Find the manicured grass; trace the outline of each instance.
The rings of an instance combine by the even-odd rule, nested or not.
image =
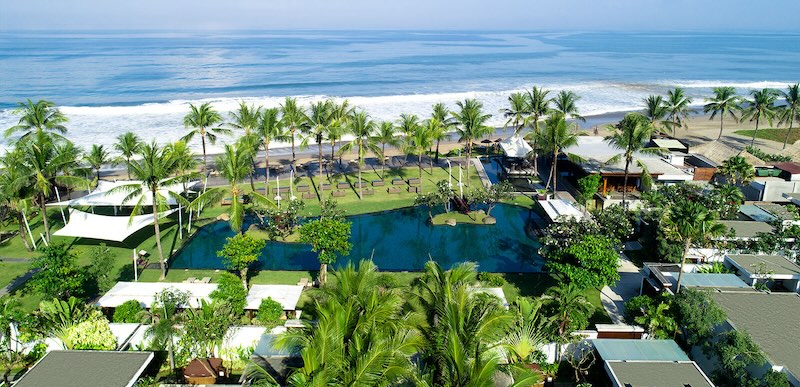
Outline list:
[[[30,268],[30,262],[4,262],[0,259],[0,288],[4,288],[6,286],[18,277],[26,273]]]
[[[767,128],[765,129],[759,129],[756,138],[758,138],[783,143],[789,128]],[[800,140],[800,128],[793,128],[789,137],[788,144],[793,144],[795,141]],[[754,131],[756,130],[738,130],[733,133],[752,138]]]
[[[451,211],[452,212],[439,214],[434,216],[433,219],[432,224],[441,226],[446,224],[447,219],[453,219],[459,224],[470,224],[483,225],[483,220],[486,216],[485,212],[479,211],[474,211],[467,214]]]

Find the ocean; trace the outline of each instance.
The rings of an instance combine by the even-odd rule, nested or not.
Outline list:
[[[505,123],[501,113],[509,94],[536,85],[553,90],[569,89],[582,96],[578,103],[582,115],[591,116],[640,109],[642,98],[681,85],[699,107],[714,85],[733,85],[742,93],[765,87],[785,88],[788,83],[800,82],[800,33],[605,33],[593,32],[557,33],[534,32],[338,31],[234,31],[213,33],[110,31],[73,32],[0,32],[0,130],[15,125],[14,106],[28,98],[53,100],[70,119],[68,136],[79,145],[112,144],[118,134],[132,130],[146,140],[173,141],[187,132],[181,123],[190,102],[210,101],[221,112],[231,111],[241,100],[275,108],[286,96],[295,96],[304,104],[328,97],[347,98],[377,120],[396,120],[401,112],[429,116],[431,105],[442,101],[454,107],[456,101],[475,97],[484,103],[496,126]]]

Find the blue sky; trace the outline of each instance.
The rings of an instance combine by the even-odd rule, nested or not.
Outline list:
[[[750,0],[430,0],[144,0],[125,1],[105,0],[44,0],[39,2],[4,0],[0,2],[0,30],[37,29],[73,29],[77,30],[106,29],[200,30],[233,29],[496,29],[519,30],[712,30],[791,31],[800,29],[796,20],[800,10],[800,0],[774,0],[767,3]]]

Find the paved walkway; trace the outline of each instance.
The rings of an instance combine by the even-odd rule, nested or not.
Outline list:
[[[484,187],[487,188],[491,186],[492,184],[482,163],[479,158],[472,158],[471,160],[476,169],[478,175]]]
[[[625,323],[624,318],[624,302],[633,297],[639,295],[642,276],[638,268],[623,256],[620,259],[620,266],[618,270],[620,275],[620,280],[613,287],[605,286],[601,291],[601,302],[606,310],[612,321],[616,324]]]

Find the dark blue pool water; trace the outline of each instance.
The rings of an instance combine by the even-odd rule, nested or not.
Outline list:
[[[347,218],[352,224],[352,250],[349,256],[340,258],[333,266],[337,267],[347,263],[351,259],[356,261],[371,257],[379,269],[386,271],[420,271],[430,257],[445,267],[466,261],[476,262],[480,271],[499,272],[539,272],[543,263],[537,252],[540,245],[536,240],[529,238],[525,231],[526,225],[533,225],[533,218],[538,216],[530,210],[516,206],[498,205],[491,213],[497,220],[497,225],[482,225],[432,226],[427,224],[427,211],[421,208],[409,208],[379,213],[354,216]],[[171,268],[222,269],[224,265],[216,253],[233,233],[226,222],[217,222],[201,228],[195,237],[172,258]],[[268,270],[318,270],[319,264],[309,246],[295,243],[269,242],[260,257],[261,268]]]
[[[498,184],[500,181],[500,177],[502,173],[502,167],[500,159],[494,157],[487,159],[481,159],[485,171],[489,180],[493,184]]]

